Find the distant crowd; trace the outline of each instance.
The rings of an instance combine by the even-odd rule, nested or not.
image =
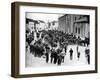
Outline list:
[[[89,38],[86,38],[83,40],[82,41],[80,37],[77,38],[75,35],[71,34],[67,34],[61,31],[55,30],[47,30],[49,31],[41,30],[43,31],[35,32],[31,32],[31,33],[28,31],[26,31],[26,52],[29,48],[30,52],[31,53],[36,57],[40,57],[40,58],[42,57],[46,59],[46,63],[50,62],[51,63],[55,64],[60,65],[63,63],[64,63],[65,55],[66,57],[67,49],[68,45],[73,45],[75,44],[83,46],[87,46],[85,47],[89,46]],[[90,63],[90,53],[89,49],[86,48],[84,52],[85,52],[86,56],[86,58],[89,65]],[[70,54],[69,56],[71,61],[73,58],[73,50],[74,49],[70,48],[69,52]],[[81,52],[78,51],[78,46],[77,46],[76,51],[77,49],[77,57],[79,60]],[[33,35],[36,34],[36,36]],[[37,39],[34,38],[37,37]]]

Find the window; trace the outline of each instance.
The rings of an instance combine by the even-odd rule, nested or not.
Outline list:
[[[78,34],[80,34],[80,28],[78,28]]]
[[[77,26],[76,28],[76,34],[77,32]]]

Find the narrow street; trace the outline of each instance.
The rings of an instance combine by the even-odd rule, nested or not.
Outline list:
[[[67,48],[67,52],[65,56],[64,63],[61,64],[62,67],[64,65],[69,66],[73,66],[78,65],[76,66],[81,65],[88,65],[87,60],[85,56],[85,48],[87,47],[79,46],[78,52],[79,50],[80,54],[80,58],[78,60],[77,55],[77,50],[76,49],[77,45],[69,45]],[[50,63],[50,55],[49,57],[49,61],[47,64],[45,58],[41,57],[42,58],[38,57],[34,57],[34,55],[30,54],[29,48],[26,54],[26,61],[27,59],[26,63],[26,67],[40,67],[53,66],[57,66],[57,64]],[[71,61],[70,59],[70,55],[69,51],[71,47],[73,50],[73,57]]]

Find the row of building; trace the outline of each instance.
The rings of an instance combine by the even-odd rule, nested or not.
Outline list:
[[[58,20],[59,21],[54,21],[46,23],[44,21],[40,20],[35,20],[26,18],[26,30],[34,31],[38,30],[36,31],[40,30],[38,31],[46,29],[44,30],[53,30],[51,29],[56,30],[63,31],[64,33],[73,34],[77,36],[75,37],[79,37],[83,39],[86,37],[89,38],[90,33],[89,29],[90,31],[90,23],[89,19],[90,21],[89,17],[90,19],[89,15],[77,15],[73,14],[75,15],[71,14],[66,14],[64,15],[59,17]]]
[[[90,33],[89,29],[90,31],[90,24],[88,23],[90,23],[89,19],[89,15],[76,15],[70,14],[66,14],[66,15],[59,17],[58,21],[59,23],[58,30],[60,30],[66,33],[77,35],[75,36],[77,37],[83,38],[88,37],[89,38]]]

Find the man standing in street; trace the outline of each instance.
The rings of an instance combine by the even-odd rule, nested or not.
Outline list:
[[[46,47],[46,54],[45,52],[46,58],[46,63],[48,63],[49,59],[49,49],[50,49],[47,45]]]
[[[85,50],[85,54],[87,59],[88,64],[90,64],[90,50],[86,48]]]
[[[72,47],[69,52],[70,52],[70,60],[72,60],[73,54],[73,52]]]

